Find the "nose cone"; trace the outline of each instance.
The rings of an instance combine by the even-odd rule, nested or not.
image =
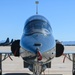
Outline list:
[[[26,36],[24,35],[22,36],[20,44],[23,49],[30,51],[30,52],[37,53],[36,48],[38,47],[34,46],[34,44],[38,43],[42,45],[39,47],[41,53],[45,52],[51,49],[55,46],[55,42],[53,36],[51,35],[45,36],[42,34],[34,34],[30,36]]]
[[[55,46],[55,41],[52,35],[52,30],[50,25],[47,19],[44,17],[40,15],[35,15],[31,17],[26,21],[24,29],[23,35],[20,42],[21,47],[24,49],[34,53],[37,53],[36,48],[34,45],[34,44],[38,43],[42,45],[39,47],[41,53],[42,53],[51,49]]]
[[[27,36],[23,35],[20,42],[20,46],[25,50],[29,51],[33,53],[36,53],[34,45],[34,38],[31,36]]]

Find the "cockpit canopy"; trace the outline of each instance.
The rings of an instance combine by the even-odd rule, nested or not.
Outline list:
[[[45,17],[39,15],[35,15],[31,17],[26,21],[24,29],[24,33],[26,34],[30,34],[39,33],[49,34],[53,31],[52,30],[48,21]]]

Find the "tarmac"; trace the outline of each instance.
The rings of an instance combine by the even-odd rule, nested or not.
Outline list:
[[[11,58],[8,58],[4,61],[2,61],[2,75],[32,75],[33,74],[28,68],[24,68],[23,65],[23,61],[21,57],[17,57],[12,56],[10,57],[14,60],[13,61],[9,59]],[[43,75],[72,75],[72,71],[73,65],[72,61],[70,61],[70,60],[66,58],[64,64],[63,62],[64,56],[62,56],[57,58],[55,57],[51,62],[51,68],[48,68],[45,70],[46,71],[41,74]],[[71,56],[72,58],[72,55]],[[3,56],[2,57],[3,59]]]
[[[14,56],[10,57],[14,60],[12,61],[8,58],[4,61],[2,63],[2,75],[30,75],[31,74],[32,75],[32,71],[31,73],[28,68],[24,68],[23,65],[23,61],[21,57],[17,58],[19,57],[15,57]],[[51,63],[51,68],[47,68],[44,73],[41,74],[45,75],[72,75],[72,61],[70,61],[70,60],[66,58],[65,62],[63,64],[63,60],[64,56],[62,56],[58,58],[55,58],[51,61],[52,65]]]

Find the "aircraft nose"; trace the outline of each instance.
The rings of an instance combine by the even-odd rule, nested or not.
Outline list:
[[[34,40],[33,42],[32,37],[26,37],[23,35],[20,42],[20,46],[25,50],[29,51],[35,54],[37,53],[36,49],[37,47],[35,46],[40,46],[42,44],[37,44],[35,43],[34,45]]]

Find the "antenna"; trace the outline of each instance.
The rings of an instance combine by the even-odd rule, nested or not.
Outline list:
[[[38,7],[39,1],[35,1],[36,7],[36,14],[38,14]]]

